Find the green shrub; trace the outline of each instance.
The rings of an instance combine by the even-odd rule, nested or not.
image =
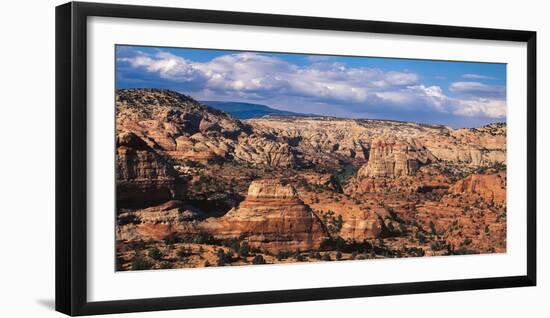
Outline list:
[[[291,256],[291,252],[287,251],[278,251],[277,255],[276,256],[277,260],[281,261],[282,259],[286,259]]]
[[[479,254],[479,252],[472,250],[470,250],[464,247],[460,247],[460,248],[455,250],[451,250],[447,253],[450,255],[462,255],[475,254]]]
[[[162,263],[161,261],[160,268],[163,269],[171,269],[173,267],[171,263],[167,261],[163,261]]]
[[[240,256],[245,258],[249,256],[250,252],[250,250],[249,246],[247,242],[243,242],[243,244],[241,244],[239,250],[237,251]]]
[[[344,222],[342,217],[343,216],[339,215],[336,217],[333,216],[335,212],[330,211],[328,212],[332,212],[330,214],[326,213],[328,214],[327,219],[328,221],[327,228],[331,234],[336,234],[340,232],[342,228]]]
[[[427,241],[425,235],[421,232],[417,232],[416,235],[416,237],[421,244],[427,243],[425,242]]]
[[[256,265],[261,264],[266,264],[266,262],[263,256],[261,255],[257,255],[253,258],[252,263],[252,264]]]
[[[224,266],[228,263],[231,263],[233,260],[233,252],[230,251],[226,252],[222,249],[218,249],[217,254],[218,259],[217,260],[217,265],[220,266]]]
[[[332,260],[330,255],[329,253],[325,253],[324,255],[323,253],[322,260],[325,261],[330,261]]]
[[[443,249],[444,247],[443,243],[440,241],[436,241],[431,243],[431,249],[435,251],[438,251]]]
[[[235,253],[239,253],[241,247],[239,241],[236,239],[231,239],[223,242],[222,245],[231,248]]]
[[[148,254],[149,257],[154,260],[160,260],[162,257],[162,253],[158,248],[154,247],[154,248],[149,249]]]
[[[193,242],[197,244],[212,244],[214,241],[214,239],[212,235],[208,233],[199,233],[193,238]]]
[[[180,247],[177,252],[176,255],[177,253],[178,258],[182,260],[192,255],[192,251],[190,248]]]
[[[337,251],[341,251],[345,249],[346,245],[346,241],[341,237],[339,236],[335,239],[334,243],[334,247]]]
[[[131,270],[146,270],[151,269],[152,265],[152,264],[142,257],[140,256],[136,256],[132,259],[131,266]]]
[[[139,251],[145,249],[146,245],[146,243],[142,240],[138,240],[140,241],[128,242],[126,246],[130,249],[137,251]]]
[[[294,257],[297,262],[301,262],[305,261],[305,257],[297,250],[295,253]]]
[[[175,235],[172,234],[165,238],[164,241],[167,246],[171,246],[179,242],[179,238]]]

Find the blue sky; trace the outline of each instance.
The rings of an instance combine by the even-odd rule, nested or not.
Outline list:
[[[198,100],[236,101],[264,104],[277,109],[342,117],[388,119],[447,125],[455,127],[474,127],[493,122],[504,122],[506,111],[506,64],[383,58],[315,55],[172,48],[129,46],[117,46],[116,51],[116,88],[168,88],[187,94]]]

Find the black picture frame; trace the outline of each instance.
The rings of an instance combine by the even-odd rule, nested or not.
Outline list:
[[[340,19],[329,18],[250,13],[159,7],[70,2],[56,7],[56,213],[56,310],[69,315],[84,315],[193,308],[346,298],[514,287],[536,285],[536,32],[511,30]],[[91,302],[87,302],[87,223],[86,219],[87,187],[87,105],[87,72],[87,18],[91,16],[178,21],[343,31],[389,34],[525,42],[527,46],[527,157],[525,176],[527,180],[527,204],[526,208],[527,228],[527,275],[519,276],[355,286],[221,294]]]

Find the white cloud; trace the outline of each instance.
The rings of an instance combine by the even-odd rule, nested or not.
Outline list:
[[[395,71],[385,72],[379,69],[362,67],[354,67],[350,68],[340,63],[315,63],[311,65],[300,67],[275,57],[256,53],[244,53],[223,55],[205,63],[193,62],[172,54],[161,51],[154,55],[141,54],[128,58],[120,58],[119,61],[128,63],[134,68],[141,68],[151,73],[156,73],[162,78],[185,83],[191,81],[204,81],[204,89],[226,93],[230,92],[254,94],[267,97],[282,93],[305,97],[315,100],[331,100],[349,103],[358,103],[365,102],[371,92],[391,91],[399,87],[416,84],[419,78],[417,74],[409,72],[399,72]],[[316,56],[325,60],[323,56]]]
[[[153,57],[143,54],[130,58],[119,58],[118,61],[127,62],[134,68],[143,68],[152,73],[158,73],[161,78],[169,79],[188,82],[198,80],[203,74],[193,66],[192,62],[180,57],[168,53],[160,52]]]
[[[406,71],[385,71],[377,68],[359,67],[352,67],[326,59],[322,56],[315,56],[316,62],[310,65],[300,66],[270,55],[254,53],[243,53],[222,55],[206,62],[195,62],[167,52],[160,51],[154,54],[137,53],[133,56],[116,59],[136,69],[140,69],[181,86],[183,90],[193,87],[193,94],[202,98],[212,98],[242,100],[270,100],[293,99],[299,103],[333,105],[338,108],[342,105],[349,105],[345,112],[361,111],[365,113],[375,108],[397,111],[432,111],[469,117],[478,116],[497,118],[505,116],[506,106],[504,99],[505,87],[472,81],[453,82],[448,88],[456,97],[447,96],[441,87],[436,85],[428,86],[421,83],[418,74]],[[476,74],[466,74],[462,77],[472,76]]]
[[[390,85],[410,85],[415,83],[418,82],[418,75],[413,73],[408,73],[391,71],[387,73],[386,72],[385,77],[386,79]]]
[[[457,100],[457,109],[453,113],[456,115],[471,117],[476,117],[480,116],[492,118],[502,118],[506,116],[506,102],[503,100],[480,99],[476,100]]]
[[[462,77],[468,79],[486,80],[495,80],[496,78],[496,77],[484,75],[478,74],[473,74],[469,73],[471,74],[463,74]]]
[[[429,109],[444,113],[450,112],[446,108],[450,106],[451,99],[444,94],[440,86],[427,86],[420,84],[422,85],[414,85],[405,87],[398,90],[377,92],[375,96],[387,106],[398,106],[399,108],[412,110],[421,106],[423,111]]]
[[[469,117],[474,117],[503,118],[506,116],[506,102],[505,100],[506,90],[505,86],[493,85],[489,85],[478,82],[454,82],[449,86],[450,91],[457,94],[459,98],[453,98],[454,110],[452,114]]]
[[[334,58],[335,57],[323,55],[309,55],[307,58],[308,61],[316,63],[317,62],[323,62],[328,61]]]
[[[425,103],[429,104],[439,111],[446,112],[445,107],[449,100],[449,98],[444,94],[442,89],[438,86],[429,86],[429,87],[422,85],[418,85],[414,86],[410,86],[407,88],[417,96],[424,99]]]
[[[506,90],[504,86],[496,85],[490,85],[478,82],[466,81],[468,82],[455,82],[451,84],[449,88],[451,92],[466,95],[476,96],[480,97],[497,96],[502,97],[506,94]]]

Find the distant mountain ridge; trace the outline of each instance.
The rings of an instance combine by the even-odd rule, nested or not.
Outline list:
[[[199,101],[208,106],[225,112],[230,114],[236,118],[241,119],[248,119],[257,118],[269,115],[274,116],[298,116],[303,117],[316,116],[311,114],[307,114],[278,110],[265,105],[240,102],[207,101]]]

